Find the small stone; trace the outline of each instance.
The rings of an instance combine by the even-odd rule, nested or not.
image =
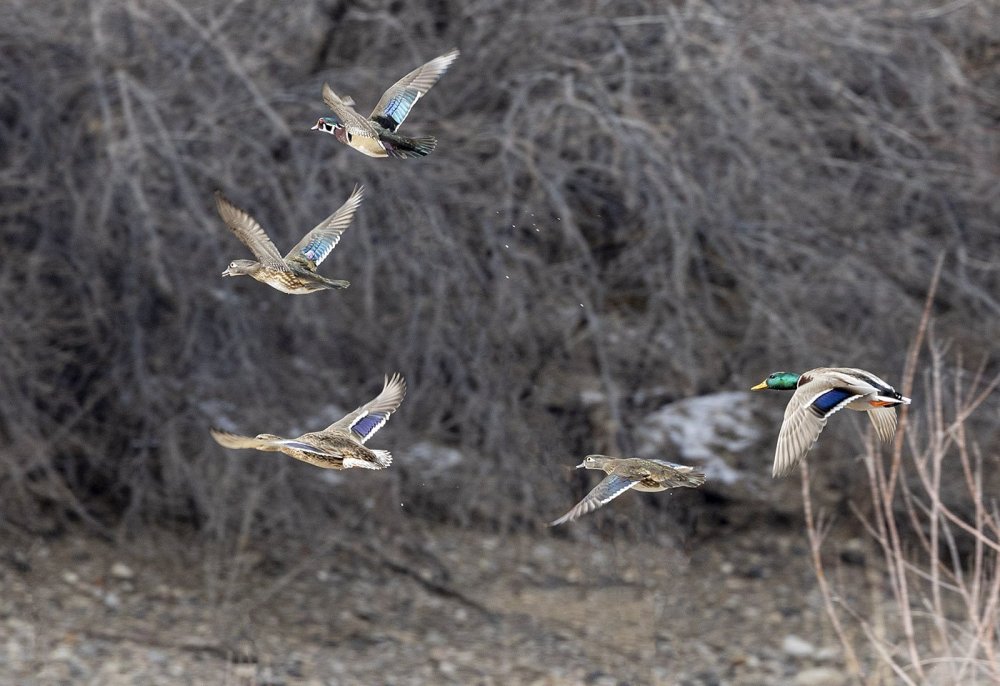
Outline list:
[[[301,678],[305,676],[303,661],[299,656],[292,655],[290,661],[285,670],[288,676],[296,678]]]
[[[129,580],[134,577],[134,573],[132,569],[122,562],[115,562],[111,567],[110,572],[111,576],[120,580]]]
[[[29,572],[31,569],[30,561],[27,555],[23,551],[17,550],[12,551],[7,559],[10,563],[18,572],[25,573]]]
[[[832,646],[827,646],[817,650],[816,654],[814,656],[814,660],[822,662],[831,662],[839,660],[841,652],[839,648]]]
[[[283,686],[283,682],[277,677],[272,667],[268,666],[258,667],[256,674],[252,678],[252,683],[263,685],[278,686]]]
[[[118,595],[113,592],[109,592],[102,595],[101,599],[103,603],[108,609],[115,610],[119,609],[121,605],[121,601]]]
[[[84,611],[89,610],[93,607],[94,598],[88,594],[86,595],[82,593],[74,593],[63,600],[64,607],[66,610],[77,611]]]
[[[698,672],[689,678],[679,681],[685,686],[720,686],[721,680],[718,674],[710,670],[706,670]]]
[[[238,678],[246,680],[253,679],[257,676],[257,665],[254,663],[247,663],[242,663],[231,665],[232,673]]]
[[[789,634],[785,637],[782,644],[782,648],[783,652],[793,657],[800,658],[805,658],[814,654],[816,650],[812,644],[797,636]]]
[[[740,591],[747,586],[745,579],[735,576],[725,578],[724,584],[727,590],[734,591]],[[745,603],[745,599],[738,594],[732,594],[729,598],[732,602],[731,606],[727,602],[726,607],[733,607]]]
[[[79,576],[75,573],[71,571],[67,571],[63,573],[62,577],[65,582],[71,585],[76,585],[79,581]]]
[[[738,594],[734,593],[728,596],[722,604],[722,607],[728,610],[735,611],[741,610],[746,600]],[[735,579],[727,579],[726,585],[727,589],[734,590],[738,589],[741,586],[736,584],[730,584]]]
[[[589,686],[617,686],[617,680],[613,677],[601,671],[593,671],[585,677],[585,683]]]
[[[859,538],[852,538],[846,542],[840,551],[840,558],[845,564],[857,566],[864,566],[865,562],[865,550],[863,541]]]
[[[797,674],[794,680],[795,686],[841,686],[848,683],[846,676],[840,671],[827,667],[814,667],[802,671]]]
[[[540,544],[535,546],[532,552],[535,559],[546,560],[552,559],[554,555],[552,548],[546,545]]]
[[[91,658],[97,655],[100,651],[100,647],[93,643],[84,641],[77,644],[76,646],[76,650],[82,657]]]
[[[50,660],[57,661],[67,661],[74,658],[72,651],[68,645],[64,643],[61,643],[51,650],[48,656]]]
[[[721,564],[719,568],[721,573],[728,576],[734,573],[735,567],[731,562],[726,561]]]

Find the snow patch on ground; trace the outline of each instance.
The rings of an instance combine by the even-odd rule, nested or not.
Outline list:
[[[741,391],[731,391],[689,398],[672,403],[646,416],[636,429],[640,454],[646,457],[657,457],[681,462],[694,461],[702,466],[708,478],[729,484],[744,480],[745,474],[729,466],[723,454],[737,454],[751,447],[761,436],[753,415],[751,393]],[[664,450],[680,448],[680,456],[663,455]]]

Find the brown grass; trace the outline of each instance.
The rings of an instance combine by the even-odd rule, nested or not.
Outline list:
[[[913,396],[918,368],[926,369],[918,401],[903,410],[895,441],[886,460],[872,438],[865,457],[870,499],[853,506],[872,541],[877,561],[869,607],[861,607],[856,594],[830,580],[822,549],[826,523],[814,515],[806,469],[802,476],[806,521],[815,570],[826,612],[843,647],[847,668],[861,684],[992,684],[1000,680],[1000,515],[993,492],[1000,452],[983,448],[971,435],[971,423],[1000,386],[1000,375],[986,377],[982,366],[968,373],[961,359],[948,365],[946,347],[937,342],[930,313],[940,274],[940,261],[931,283],[924,315],[911,347],[901,392]]]

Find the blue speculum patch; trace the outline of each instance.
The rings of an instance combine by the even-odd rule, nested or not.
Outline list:
[[[397,125],[403,121],[406,117],[415,100],[415,93],[404,93],[392,99],[385,107],[383,114],[395,121]]]
[[[820,396],[813,402],[813,406],[821,412],[826,413],[834,408],[846,399],[855,395],[853,392],[842,389],[833,389]]]
[[[357,421],[352,428],[354,432],[363,438],[373,431],[382,421],[382,417],[375,415],[369,415]]]
[[[321,239],[314,239],[302,249],[301,253],[310,260],[317,261],[321,261],[329,251],[329,246],[333,241]]]

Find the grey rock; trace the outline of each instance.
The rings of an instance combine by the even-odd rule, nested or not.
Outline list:
[[[155,664],[164,664],[168,662],[168,656],[164,651],[157,649],[148,649],[146,652],[147,659]]]
[[[834,662],[839,660],[841,653],[840,648],[833,646],[826,646],[817,650],[816,654],[813,656],[816,661],[823,662]]]
[[[797,658],[805,658],[813,656],[816,652],[816,648],[809,642],[795,635],[791,634],[785,637],[782,643],[782,649],[785,654]]]
[[[135,576],[134,572],[129,566],[122,562],[118,561],[111,565],[110,572],[111,576],[120,580],[130,580]]]
[[[852,538],[843,545],[840,550],[840,557],[843,562],[850,565],[864,566],[866,560],[865,555],[865,549],[863,541],[858,538]]]
[[[841,686],[848,683],[848,677],[844,672],[828,667],[814,667],[799,672],[795,677],[794,682],[795,686]]]
[[[636,429],[641,455],[661,456],[666,446],[680,452],[680,461],[694,461],[702,467],[710,480],[728,484],[734,484],[743,481],[745,476],[730,458],[738,456],[762,439],[761,423],[755,414],[759,405],[748,391],[730,391],[682,399],[672,403],[645,417]]]
[[[101,600],[108,609],[115,610],[119,609],[121,606],[121,601],[118,595],[113,592],[107,592],[101,598]]]

